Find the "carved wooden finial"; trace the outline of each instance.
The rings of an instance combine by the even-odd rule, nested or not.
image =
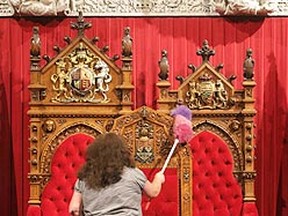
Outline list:
[[[252,59],[252,54],[253,52],[251,48],[248,48],[246,52],[246,57],[244,61],[243,68],[244,71],[243,72],[244,79],[249,80],[253,80],[254,72],[254,66],[255,62],[253,58]]]
[[[193,74],[196,70],[196,66],[192,64],[189,64],[188,67],[192,72]]]
[[[83,17],[83,12],[81,11],[79,11],[79,15],[77,21],[78,22],[71,23],[71,28],[73,29],[77,29],[78,31],[78,36],[83,36],[84,34],[85,29],[87,29],[91,27],[92,25],[91,23],[87,22],[86,23]]]
[[[181,85],[185,80],[185,78],[183,76],[179,75],[177,76],[176,77],[176,81],[177,79],[180,83]]]
[[[123,63],[122,70],[127,70],[131,71],[132,65],[132,45],[133,40],[131,36],[130,35],[130,27],[125,27],[124,30],[124,34],[122,40],[122,61]]]
[[[39,35],[39,28],[38,26],[34,26],[33,29],[33,34],[31,40],[31,46],[30,53],[31,57],[35,57],[39,58],[40,54],[41,43]]]
[[[145,106],[143,107],[142,108],[140,112],[141,116],[143,119],[147,118],[147,113],[148,115],[147,111],[148,112]]]
[[[35,70],[39,69],[40,65],[40,58],[41,46],[41,42],[39,34],[39,28],[38,26],[34,26],[33,29],[33,34],[31,38],[30,45],[30,59],[31,63],[30,68],[31,70]]]
[[[160,59],[158,63],[160,70],[159,74],[158,72],[158,78],[159,76],[160,80],[168,80],[169,72],[169,65],[167,55],[168,54],[166,50],[162,50],[161,53],[161,61]]]
[[[72,41],[70,37],[69,36],[65,36],[64,39],[64,40],[68,45],[71,44]]]
[[[124,31],[124,35],[122,39],[122,56],[125,57],[131,57],[132,55],[132,40],[133,40],[130,35],[130,27],[125,27]]]
[[[208,40],[204,40],[202,44],[202,49],[197,51],[196,53],[197,55],[201,55],[202,57],[203,62],[208,61],[209,61],[210,56],[214,56],[215,54],[215,50],[210,49],[208,42]]]

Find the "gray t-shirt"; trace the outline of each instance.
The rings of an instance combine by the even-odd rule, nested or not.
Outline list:
[[[142,216],[141,204],[142,194],[142,190],[147,180],[146,176],[144,174],[140,169],[136,168],[129,168],[125,167],[123,171],[122,177],[120,181],[114,184],[108,186],[99,190],[90,189],[86,186],[84,181],[78,180],[76,181],[74,189],[82,194],[84,215],[87,216],[108,216],[112,215],[123,216]]]

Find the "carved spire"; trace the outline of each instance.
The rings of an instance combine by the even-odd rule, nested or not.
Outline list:
[[[161,61],[160,59],[158,63],[160,70],[159,74],[158,72],[158,78],[159,76],[160,80],[168,80],[169,72],[169,65],[167,56],[167,52],[166,50],[162,50],[161,53]]]
[[[197,51],[196,53],[197,55],[201,55],[202,57],[203,62],[209,61],[210,56],[214,56],[215,54],[215,50],[210,49],[208,42],[208,40],[204,40],[202,44],[202,49]]]
[[[83,12],[81,11],[79,11],[79,15],[77,21],[78,22],[72,23],[71,24],[71,28],[73,29],[77,29],[78,31],[78,36],[83,36],[84,34],[85,29],[87,29],[91,27],[92,25],[91,23],[87,22],[86,23],[83,17]]]

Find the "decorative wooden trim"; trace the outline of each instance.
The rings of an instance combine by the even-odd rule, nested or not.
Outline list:
[[[46,2],[42,1],[25,0],[4,0],[0,6],[0,16],[77,16],[80,9],[85,16],[129,16],[138,17],[161,16],[245,16],[288,16],[288,5],[286,0],[257,0],[243,1],[239,0],[235,1],[218,1],[214,0],[210,1],[194,0],[195,1],[183,0],[155,0],[145,1],[137,0],[133,1],[127,0],[88,0],[84,1],[74,0],[73,1],[63,0]]]

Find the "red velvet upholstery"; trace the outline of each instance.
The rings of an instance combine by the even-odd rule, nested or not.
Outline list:
[[[40,216],[42,215],[40,206],[36,205],[29,205],[28,208],[27,212],[27,216]]]
[[[215,216],[219,215],[224,216],[238,216],[241,214],[242,206],[242,191],[240,186],[232,174],[233,170],[233,159],[228,147],[223,141],[223,140],[216,135],[206,131],[204,131],[193,138],[190,143],[193,156],[193,216]]]
[[[87,147],[93,140],[93,138],[87,135],[83,134],[78,134],[71,136],[64,141],[63,141],[55,153],[51,163],[51,178],[44,190],[42,194],[41,204],[42,216],[68,216],[68,205],[72,196],[72,189],[77,176],[77,171],[84,162],[85,151]]]
[[[165,182],[162,189],[161,193],[157,197],[150,200],[144,194],[142,204],[143,216],[178,216],[179,214],[179,181],[178,177],[177,170],[176,168],[168,168],[165,172]],[[154,170],[146,169],[142,169],[143,171],[151,182],[156,172],[160,170],[156,169],[152,169]]]
[[[82,134],[76,134],[65,140],[58,148],[51,162],[51,179],[47,184],[42,194],[42,199],[41,210],[43,216],[68,216],[68,205],[72,196],[74,182],[76,181],[77,171],[84,162],[85,151],[88,145],[93,141],[92,137]],[[165,215],[174,216],[179,216],[179,205],[178,207],[179,194],[177,169],[168,169],[165,170],[166,180],[162,191],[157,198],[150,200],[144,196],[142,205],[143,207],[143,216],[161,216]],[[30,206],[27,216],[39,216],[41,215],[39,207]],[[143,169],[144,172],[150,180],[153,179],[157,169],[149,170],[151,169]]]
[[[242,215],[245,216],[258,216],[258,212],[257,208],[255,204],[255,202],[251,203],[247,202],[248,203],[244,202],[243,208],[242,211]]]

